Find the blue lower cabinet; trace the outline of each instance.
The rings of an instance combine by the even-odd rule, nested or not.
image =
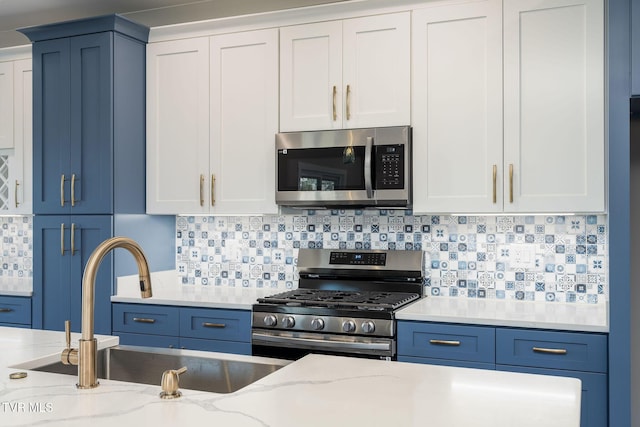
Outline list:
[[[230,341],[250,342],[251,338],[251,312],[243,310],[180,308],[180,336],[185,337]]]
[[[32,328],[64,331],[65,320],[71,320],[71,330],[78,333],[81,329],[82,291],[82,283],[84,268],[90,256],[98,245],[112,235],[112,215],[35,215],[33,222],[33,233],[34,237],[33,250],[34,265],[32,311]],[[113,256],[111,252],[102,261],[96,277],[94,301],[94,327],[97,334],[111,334],[111,292]]]
[[[491,327],[457,325],[406,321],[399,321],[397,331],[397,352],[399,361],[408,361],[462,367],[470,367],[488,369],[495,369],[495,328]]]
[[[176,307],[156,305],[132,304],[113,304],[112,311],[112,328],[114,332],[122,332],[152,335],[179,336],[179,309]]]
[[[499,370],[572,377],[582,379],[581,427],[608,427],[608,338],[606,334],[596,333],[572,332],[510,328],[496,328],[496,365]]]
[[[31,328],[31,298],[25,297],[0,296],[0,326],[7,326],[22,327]]]
[[[234,310],[139,304],[112,303],[113,317],[113,334],[119,336],[121,344],[189,349],[251,355],[251,312],[247,310]]]
[[[398,361],[515,372],[578,378],[582,383],[581,408],[581,427],[608,427],[608,334],[581,332],[546,330],[408,321],[398,321],[397,344]]]
[[[496,365],[496,370],[505,371],[536,374],[569,377],[580,379],[582,383],[581,404],[581,420],[580,427],[608,427],[608,382],[606,374],[575,371],[535,368],[518,366]]]

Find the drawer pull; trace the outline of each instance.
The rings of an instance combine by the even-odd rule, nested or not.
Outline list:
[[[567,350],[565,349],[555,349],[549,348],[533,347],[532,349],[534,352],[548,354],[563,355],[567,354]]]
[[[8,313],[13,311],[13,309],[9,308],[0,308],[0,313]]]
[[[453,346],[461,346],[461,341],[447,340],[432,339],[428,341],[430,342],[429,343],[433,345]]]
[[[203,322],[202,325],[203,327],[210,328],[225,328],[226,326],[226,324],[222,323],[217,323]]]
[[[134,317],[133,320],[134,322],[143,323],[147,323],[151,324],[155,323],[156,320],[152,318],[142,318]]]

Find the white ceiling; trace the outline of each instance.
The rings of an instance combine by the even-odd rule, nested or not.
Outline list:
[[[15,29],[20,28],[114,13],[120,14],[150,27],[242,15],[277,10],[281,10],[344,1],[346,0],[0,0],[0,48],[28,44],[29,40]]]

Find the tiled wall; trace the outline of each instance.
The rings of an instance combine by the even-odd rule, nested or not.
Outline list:
[[[0,278],[26,277],[33,277],[33,222],[31,216],[20,216],[18,217],[0,217],[0,231],[2,238],[2,244],[0,258]]]
[[[341,210],[320,210],[288,215],[241,217],[181,216],[176,218],[176,266],[185,285],[198,285],[291,288],[296,286],[296,256],[299,247],[361,249],[423,250],[425,254],[425,285],[427,295],[469,298],[487,298],[586,303],[605,302],[608,293],[606,216],[413,216],[411,211]]]

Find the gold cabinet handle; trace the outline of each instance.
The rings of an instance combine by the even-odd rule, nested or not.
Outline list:
[[[64,199],[64,189],[65,175],[63,174],[61,175],[60,188],[60,198],[61,206],[64,207],[65,200]]]
[[[350,85],[347,85],[346,88],[346,119],[349,120],[350,120],[351,116],[350,111],[350,102],[351,94]]]
[[[0,313],[8,313],[13,311],[13,309],[9,308],[0,308]]]
[[[75,223],[72,223],[71,226],[71,232],[70,236],[71,246],[71,255],[74,256],[75,252]]]
[[[200,206],[204,206],[204,175],[200,174]]]
[[[60,236],[61,252],[61,256],[64,256],[65,249],[64,240],[64,223],[61,224],[60,232]]]
[[[492,201],[495,205],[497,202],[497,165],[494,164],[493,167],[493,175],[492,173],[493,179],[493,196]]]
[[[17,208],[19,207],[18,196],[18,189],[19,185],[20,185],[18,180],[16,180],[15,183],[14,200],[15,198],[15,208]]]
[[[215,180],[216,182],[215,174],[212,174],[211,177],[211,206],[214,206],[215,204]]]
[[[337,108],[336,104],[337,94],[337,88],[334,84],[333,89],[332,97],[333,101],[333,121],[336,121],[337,119]]]
[[[226,324],[222,323],[217,323],[203,322],[202,325],[203,327],[210,328],[225,328],[226,326]]]
[[[155,323],[156,320],[152,318],[142,318],[134,317],[133,320],[134,322],[151,324]]]
[[[462,342],[455,340],[447,340],[431,339],[430,338],[429,343],[433,345],[454,346],[460,346]]]
[[[510,203],[513,203],[513,164],[510,164],[509,167],[509,199]]]
[[[551,348],[533,347],[532,350],[537,353],[551,354],[558,355],[563,355],[567,354],[568,350],[561,348],[557,349]]]
[[[76,200],[75,199],[75,187],[76,175],[74,174],[72,174],[71,181],[71,206],[74,207],[75,205]]]

